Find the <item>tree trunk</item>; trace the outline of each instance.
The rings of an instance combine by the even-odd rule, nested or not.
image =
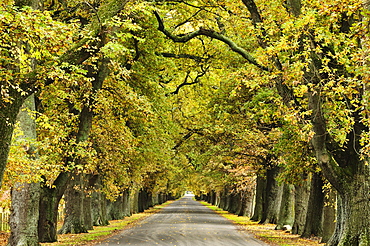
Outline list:
[[[263,216],[260,222],[262,224],[270,223],[275,224],[278,222],[278,218],[280,209],[281,198],[282,192],[282,188],[278,183],[276,179],[280,171],[280,167],[272,167],[271,169],[267,170],[266,177],[266,191],[265,189],[266,194],[263,210]]]
[[[304,230],[301,236],[304,237],[309,238],[313,236],[322,236],[322,218],[324,203],[323,183],[321,175],[322,174],[314,173],[312,175],[310,194],[307,211],[306,221]]]
[[[230,213],[236,214],[234,213],[236,213],[240,202],[239,195],[235,192],[234,192],[230,194],[230,205],[227,211]]]
[[[211,194],[211,198],[210,202],[212,205],[216,205],[216,193],[213,189],[210,194]]]
[[[227,189],[225,186],[223,190],[220,194],[220,200],[219,207],[224,210],[225,210],[226,203]]]
[[[107,208],[105,195],[99,192],[93,192],[92,197],[92,214],[93,226],[104,226],[109,225],[109,222],[107,216]]]
[[[359,172],[353,176],[352,182],[348,182],[345,192],[340,193],[340,200],[338,208],[342,209],[338,211],[339,217],[337,220],[337,225],[336,230],[332,238],[327,245],[331,246],[338,245],[336,246],[363,245],[370,245],[370,222],[369,218],[370,214],[369,189],[370,185],[370,171],[368,165],[364,163],[358,168],[364,170]]]
[[[303,180],[308,178],[304,176],[302,183],[300,184],[295,185],[295,216],[294,223],[292,229],[292,234],[297,234],[301,235],[303,233],[306,220],[308,203],[310,191],[310,181]]]
[[[221,192],[216,192],[216,195],[215,206],[219,207],[221,200]]]
[[[139,213],[144,212],[145,208],[144,207],[145,199],[145,195],[143,190],[141,189],[138,193],[138,211]]]
[[[83,218],[84,224],[87,230],[93,230],[93,225],[92,208],[92,199],[90,195],[86,195],[86,193],[83,202]]]
[[[39,245],[38,238],[38,231],[37,233],[38,225],[39,208],[40,190],[40,183],[16,183],[12,190],[11,194],[12,198],[11,213],[9,224],[11,229],[11,234],[9,240],[8,245],[14,246],[29,245],[27,246]]]
[[[294,202],[295,200],[294,193],[295,195],[294,186],[290,184],[283,184],[283,190],[281,203],[279,215],[279,219],[275,229],[279,230],[283,229],[285,225],[290,225],[292,228],[294,221],[294,215],[295,217],[294,210]]]
[[[336,191],[334,190],[330,190],[325,192],[324,204],[325,204],[324,208],[323,209],[323,233],[321,243],[326,243],[329,241],[335,230],[336,210],[335,211],[336,197]]]
[[[240,192],[240,197],[241,201],[240,208],[237,214],[239,216],[246,216],[250,217],[251,213],[251,209],[253,201],[253,196],[252,192],[244,191],[245,192]]]
[[[266,194],[265,190],[266,186],[266,179],[260,175],[258,173],[256,181],[256,189],[255,187],[256,192],[255,205],[253,215],[251,219],[253,221],[261,221],[263,216],[263,208],[265,207],[264,203],[265,199],[265,194]]]
[[[138,208],[139,198],[139,193],[138,195],[139,191],[138,190],[134,190],[134,191],[130,193],[130,200],[131,214],[135,214],[138,213],[138,209],[140,208]],[[164,200],[165,200],[163,196],[162,197],[162,202],[164,202]]]
[[[336,226],[334,232],[331,237],[327,243],[327,246],[336,246],[338,245],[341,238],[344,225],[344,217],[345,219],[343,204],[342,200],[340,195],[337,194],[337,202],[336,221]]]
[[[130,191],[129,189],[125,189],[123,192],[122,197],[123,195],[123,205],[122,203],[123,209],[123,215],[124,217],[128,217],[131,216],[130,201]],[[156,203],[153,205],[157,205],[157,201]]]
[[[60,173],[57,178],[54,182],[52,186],[50,187],[45,183],[41,185],[41,190],[40,203],[39,210],[40,208],[39,219],[38,234],[40,242],[57,242],[57,231],[58,213],[58,209],[59,203],[61,199],[69,181],[71,177],[68,173]]]
[[[84,200],[86,195],[84,191],[85,190],[84,179],[83,174],[74,174],[65,192],[64,197],[66,204],[65,210],[66,214],[62,228],[57,232],[60,234],[67,234],[71,233],[74,234],[83,233],[87,233],[87,230],[84,219]]]
[[[253,214],[253,209],[255,198],[255,190],[254,188],[250,191],[245,193],[245,214],[244,212],[243,216],[246,216],[250,218]]]
[[[115,201],[107,201],[107,206],[108,220],[117,220],[122,219],[124,218],[123,201],[123,196],[121,193],[120,197],[119,195]]]

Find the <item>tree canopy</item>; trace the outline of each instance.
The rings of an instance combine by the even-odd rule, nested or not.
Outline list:
[[[364,210],[370,213],[369,202],[359,199],[368,196],[367,186],[370,182],[368,172],[368,158],[370,149],[368,94],[368,2],[327,0],[310,0],[266,1],[252,0],[232,1],[192,0],[168,1],[9,1],[0,4],[0,126],[1,132],[0,173],[2,178],[7,163],[3,187],[11,186],[12,182],[41,181],[51,188],[61,176],[82,174],[101,177],[102,189],[113,200],[129,187],[143,188],[153,191],[179,193],[189,188],[198,194],[214,191],[220,192],[226,187],[233,189],[252,189],[257,175],[263,176],[270,168],[279,167],[282,171],[277,178],[282,182],[297,184],[303,182],[302,175],[320,171],[336,190],[343,201],[338,210],[343,210],[342,237],[333,239],[332,245],[346,245],[360,243],[370,236],[364,228],[368,228],[368,222],[353,222],[358,211]],[[37,109],[32,114],[37,124],[37,139],[33,140],[39,150],[40,158],[36,163],[24,157],[28,146],[15,136],[11,145],[11,135],[17,136],[16,116],[25,99],[35,92]]]

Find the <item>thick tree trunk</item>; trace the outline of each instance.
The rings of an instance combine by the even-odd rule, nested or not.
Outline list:
[[[210,201],[210,202],[212,205],[216,205],[216,195],[217,195],[215,191],[213,189],[210,194],[211,194]]]
[[[216,197],[215,206],[219,207],[221,199],[221,192],[216,192]]]
[[[338,212],[339,216],[335,233],[327,245],[331,246],[338,245],[336,246],[363,245],[370,245],[370,219],[369,221],[370,211],[369,193],[370,187],[370,171],[368,166],[364,163],[358,168],[364,170],[359,172],[353,176],[352,182],[348,182],[347,189],[349,189],[339,195],[341,197],[338,208],[342,208]]]
[[[93,226],[104,226],[109,225],[109,222],[107,216],[107,208],[105,195],[99,192],[94,192],[92,195],[92,214]]]
[[[266,179],[260,175],[258,173],[256,181],[256,185],[255,192],[256,192],[255,205],[253,215],[251,219],[253,221],[261,221],[263,214],[263,209],[265,205],[264,206],[265,197],[266,191],[265,193],[266,183]]]
[[[144,209],[146,200],[145,196],[145,192],[141,189],[138,193],[138,211],[139,213],[144,212],[145,208]]]
[[[138,213],[138,208],[139,210],[138,206],[139,200],[139,193],[138,195],[139,191],[137,190],[133,190],[130,194],[130,202],[131,214],[135,214]],[[166,201],[165,200],[163,196],[162,198],[162,202]]]
[[[74,234],[83,233],[87,233],[87,230],[84,219],[84,200],[86,196],[85,191],[84,179],[83,174],[74,174],[65,192],[64,197],[66,204],[65,210],[66,214],[62,228],[57,232],[60,234],[67,234],[71,233]]]
[[[66,192],[65,196],[66,204],[66,215],[63,226],[59,233],[63,234],[72,233],[86,233],[88,227],[84,218],[84,202],[86,195],[84,189],[88,187],[89,183],[83,174],[75,173],[73,175],[74,180]],[[103,59],[96,62],[95,66],[88,66],[88,77],[92,79],[91,84],[91,89],[92,95],[89,99],[89,102],[84,105],[79,115],[79,123],[78,130],[76,133],[76,142],[79,143],[87,141],[89,137],[92,126],[93,114],[94,114],[92,106],[95,100],[94,96],[102,87],[104,81],[110,71],[108,66],[109,60],[107,59]],[[70,156],[67,158],[72,158],[75,164],[84,166],[84,160],[79,157],[74,157]],[[107,41],[103,38],[100,45],[102,45]],[[85,212],[92,212],[90,210]]]
[[[322,219],[324,203],[323,182],[321,174],[317,173],[313,173],[312,176],[310,194],[307,211],[305,227],[303,232],[301,236],[309,238],[313,236],[322,236]]]
[[[231,204],[232,196],[230,191],[228,191],[225,195],[225,206],[224,210],[227,211],[229,211]]]
[[[120,196],[119,195],[115,201],[107,201],[107,206],[108,220],[117,220],[122,219],[124,218],[123,195],[122,193]]]
[[[237,213],[238,209],[240,206],[241,201],[240,196],[237,192],[233,192],[231,195],[231,200],[228,212],[235,214]]]
[[[9,223],[11,230],[11,234],[9,240],[8,245],[13,246],[21,246],[25,245],[30,246],[39,245],[38,238],[38,224],[39,210],[40,188],[40,183],[16,183],[12,190],[12,197],[11,214]]]
[[[303,180],[301,184],[295,185],[295,207],[294,205],[295,216],[294,223],[292,229],[292,233],[301,235],[303,233],[306,220],[308,203],[310,192],[310,181],[306,180],[308,181]],[[307,180],[307,177],[303,178]]]
[[[109,225],[109,222],[107,216],[107,203],[105,195],[99,192],[94,191],[92,195],[92,214],[93,226],[104,226]]]
[[[280,209],[282,190],[282,186],[278,184],[277,180],[276,179],[280,171],[280,167],[274,167],[268,170],[267,169],[266,178],[266,191],[265,189],[266,194],[263,210],[263,216],[260,222],[262,224],[270,223],[275,224],[278,222],[278,218]]]
[[[279,230],[283,229],[285,225],[288,225],[292,227],[294,222],[294,215],[295,217],[294,210],[294,205],[295,197],[294,186],[290,184],[283,184],[283,191],[280,209],[279,215],[279,219],[275,229]]]
[[[130,191],[129,189],[125,189],[122,195],[123,197],[123,205],[122,203],[123,209],[123,215],[124,217],[128,217],[132,215],[131,213],[130,204]],[[157,202],[153,205],[157,205],[158,204]]]
[[[241,193],[243,192],[240,192],[240,205],[236,214],[236,215],[240,216],[244,216],[246,212],[246,195],[244,193],[246,192]]]
[[[246,193],[245,194],[245,214],[244,212],[243,216],[251,217],[253,215],[253,211],[255,202],[255,189],[253,188],[252,190]]]
[[[340,195],[337,194],[337,200],[336,219],[336,226],[333,234],[327,243],[327,246],[336,246],[338,245],[341,238],[344,225],[344,217],[345,219],[343,204],[342,200]]]
[[[223,190],[220,194],[220,201],[219,206],[221,209],[225,210],[226,202],[227,193],[227,189],[225,186]]]
[[[61,173],[53,183],[52,187],[50,187],[46,184],[42,184],[41,187],[40,205],[39,208],[40,209],[39,218],[38,234],[40,242],[57,242],[57,231],[58,209],[59,203],[70,179],[71,178],[69,173]]]

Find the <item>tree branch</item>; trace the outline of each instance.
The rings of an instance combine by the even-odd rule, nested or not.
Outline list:
[[[209,68],[210,67],[205,67],[207,68],[202,69],[202,72],[198,72],[198,73],[195,79],[191,82],[187,82],[190,77],[190,72],[188,72],[183,83],[180,84],[176,89],[176,90],[170,93],[174,95],[179,93],[179,91],[183,86],[197,84],[195,83],[199,83],[199,79],[204,76],[207,72]]]
[[[220,41],[228,45],[230,49],[239,54],[250,63],[265,71],[270,71],[270,69],[258,63],[253,56],[250,55],[247,51],[225,36],[213,30],[201,28],[195,31],[182,35],[175,35],[170,32],[166,29],[165,29],[163,21],[156,11],[154,13],[157,19],[158,23],[158,30],[165,34],[169,38],[175,42],[185,43],[196,37],[201,36],[206,36]]]
[[[168,58],[180,58],[191,59],[197,61],[197,62],[204,61],[210,58],[211,57],[204,57],[188,54],[181,54],[167,53],[165,52],[159,53],[157,51],[156,55],[162,56]]]

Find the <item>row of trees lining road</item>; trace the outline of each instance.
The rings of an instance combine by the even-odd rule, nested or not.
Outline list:
[[[368,81],[367,77],[368,41],[368,2],[310,1],[293,0],[289,1],[262,1],[244,0],[237,3],[225,1],[210,1],[198,2],[179,1],[166,18],[162,18],[160,13],[156,13],[160,31],[173,42],[204,45],[206,39],[221,43],[240,56],[239,60],[235,59],[233,65],[243,70],[245,83],[248,87],[262,87],[261,81],[275,86],[279,108],[283,108],[284,115],[277,125],[282,129],[289,127],[287,134],[294,136],[289,140],[304,140],[311,145],[316,164],[313,169],[318,169],[338,193],[336,230],[328,245],[368,245],[370,240],[368,219],[364,219],[369,211],[368,187],[369,181],[368,148]],[[289,162],[292,157],[285,157],[291,153],[283,152],[268,156],[267,161],[271,163],[276,158],[282,158]],[[254,128],[262,128],[266,135],[276,127],[268,127],[258,120]],[[250,82],[257,69],[259,78],[256,85]],[[300,152],[302,158],[309,159],[306,152]]]
[[[57,241],[57,211],[63,197],[66,215],[60,233],[83,233],[97,225],[107,224],[109,219],[118,219],[166,200],[172,193],[175,197],[189,188],[199,197],[239,215],[248,216],[261,223],[275,223],[278,230],[290,224],[292,232],[306,237],[319,236],[329,245],[366,245],[370,242],[368,215],[370,211],[369,187],[368,43],[369,2],[328,0],[324,2],[316,0],[260,1],[247,0],[237,1],[133,1],[101,0],[81,1],[5,0],[0,5],[0,73],[1,79],[0,130],[0,174],[3,191],[11,189],[12,208],[10,245],[36,245],[40,242]]]
[[[57,240],[57,220],[59,204],[64,194],[65,212],[64,224],[58,233],[82,233],[96,225],[104,225],[111,219],[119,219],[166,200],[171,192],[176,192],[176,180],[183,180],[178,176],[179,168],[173,158],[174,136],[177,130],[170,120],[170,105],[153,78],[159,61],[153,52],[155,45],[147,26],[155,27],[148,20],[153,17],[150,4],[143,2],[118,1],[90,2],[7,1],[1,4],[1,31],[2,37],[1,52],[2,100],[1,111],[3,151],[2,165],[4,170],[3,189],[12,188],[12,204],[10,245],[36,245],[40,242],[52,242]],[[9,137],[15,132],[12,145]]]

